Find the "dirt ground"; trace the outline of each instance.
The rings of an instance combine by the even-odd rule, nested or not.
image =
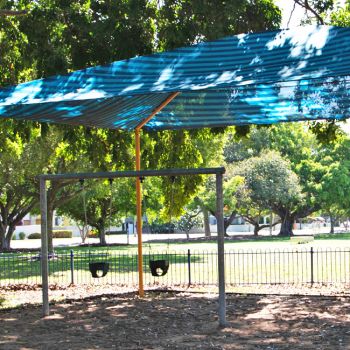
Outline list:
[[[147,350],[154,349],[267,349],[271,350],[284,349],[350,349],[350,298],[346,296],[326,296],[238,295],[227,295],[227,327],[222,329],[218,328],[217,313],[217,296],[213,294],[179,292],[147,292],[142,300],[134,292],[99,296],[55,302],[51,307],[51,315],[41,319],[41,307],[37,305],[26,305],[21,307],[0,311],[0,350],[57,349],[139,349]]]

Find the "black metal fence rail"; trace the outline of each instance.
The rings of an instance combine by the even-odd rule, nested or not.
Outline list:
[[[317,248],[302,249],[298,248],[292,249],[248,250],[231,250],[225,252],[226,280],[226,285],[297,284],[350,284],[350,248],[325,249]],[[106,283],[127,286],[136,285],[138,280],[137,266],[137,253],[110,251],[96,251],[76,252],[72,250],[66,252],[49,255],[49,278],[50,284],[66,285],[71,284],[101,284]],[[146,285],[199,285],[208,286],[217,284],[217,251],[188,251],[171,251],[163,252],[149,251],[144,256],[144,281]],[[12,284],[41,284],[41,273],[40,254],[0,254],[0,286]],[[169,269],[167,274],[161,277],[155,277],[151,275],[149,267],[149,260],[169,260]],[[107,262],[109,266],[109,271],[105,277],[97,279],[92,277],[88,267],[90,262]]]

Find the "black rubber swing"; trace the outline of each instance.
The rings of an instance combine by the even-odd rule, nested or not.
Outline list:
[[[89,269],[93,278],[100,278],[106,276],[109,270],[109,263],[107,262],[90,262],[89,265]]]
[[[167,260],[150,260],[149,263],[149,268],[150,266],[152,276],[158,277],[163,276],[168,272],[169,265],[169,261]]]

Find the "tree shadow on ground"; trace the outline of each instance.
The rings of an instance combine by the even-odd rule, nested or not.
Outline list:
[[[145,298],[139,298],[133,293],[121,295],[95,297],[82,300],[73,300],[53,305],[51,309],[51,316],[41,319],[41,307],[33,306],[0,312],[0,321],[2,321],[2,336],[0,340],[0,349],[44,348],[95,349],[99,348],[110,349],[227,349],[342,349],[350,346],[349,321],[350,302],[348,298],[324,297],[242,296],[227,296],[227,318],[230,324],[227,328],[219,329],[217,319],[217,297],[208,295],[170,292],[164,293],[148,292]]]

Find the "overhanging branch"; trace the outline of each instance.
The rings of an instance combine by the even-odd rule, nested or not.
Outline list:
[[[294,0],[295,3],[302,7],[307,11],[311,12],[316,18],[319,23],[320,24],[324,25],[325,24],[324,20],[321,16],[316,10],[311,7],[308,1],[309,0]]]
[[[20,16],[24,15],[28,13],[26,10],[14,10],[0,9],[0,16]]]

